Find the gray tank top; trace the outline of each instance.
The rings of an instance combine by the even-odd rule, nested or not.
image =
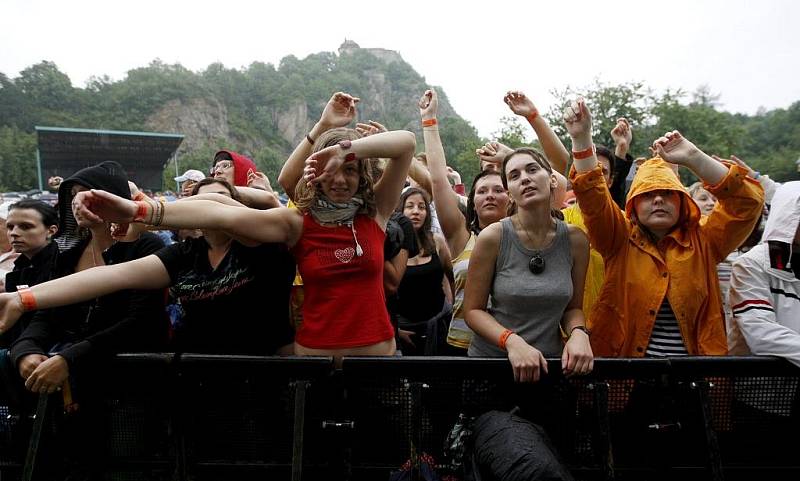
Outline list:
[[[547,357],[560,357],[562,349],[559,327],[565,310],[573,295],[573,289],[571,273],[573,263],[567,226],[563,221],[557,220],[556,234],[552,243],[540,252],[545,261],[545,270],[539,274],[533,274],[529,269],[529,261],[536,252],[523,246],[517,234],[510,218],[504,218],[502,222],[502,237],[495,267],[495,274],[490,294],[491,306],[488,311],[502,326],[512,330]],[[506,357],[507,353],[498,347],[495,339],[487,340],[475,334],[469,349],[468,356],[497,357]]]

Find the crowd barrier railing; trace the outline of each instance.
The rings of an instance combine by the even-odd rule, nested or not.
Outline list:
[[[330,357],[263,357],[215,355],[120,354],[109,365],[101,388],[105,439],[104,467],[112,479],[174,480],[203,479],[254,479],[329,480],[388,479],[389,473],[423,453],[433,456],[441,472],[458,472],[458,463],[469,463],[444,448],[452,428],[490,410],[511,410],[544,427],[576,479],[755,479],[799,479],[800,469],[794,440],[800,431],[800,369],[783,360],[759,357],[693,357],[666,359],[597,359],[592,374],[568,379],[561,375],[560,360],[548,360],[548,373],[538,384],[514,384],[508,360],[443,357],[349,357],[338,368]],[[60,395],[41,396],[31,413],[8,412],[0,444],[0,475],[3,479],[44,480],[58,453],[61,421],[73,414],[64,414]]]

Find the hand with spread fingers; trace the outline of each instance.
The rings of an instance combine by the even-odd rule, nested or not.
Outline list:
[[[369,119],[369,123],[356,123],[356,131],[360,133],[363,137],[389,131],[383,124]]]
[[[259,171],[257,172],[250,170],[247,176],[247,186],[253,188],[263,190],[269,192],[273,192],[271,185],[268,178],[264,173]]]
[[[347,126],[355,119],[356,113],[356,105],[360,100],[359,98],[343,92],[335,92],[324,108],[320,121],[324,125],[329,129]]]
[[[34,393],[45,394],[50,394],[58,391],[68,378],[69,370],[66,360],[61,355],[56,355],[40,363],[25,381],[25,387],[30,391]]]
[[[338,145],[332,145],[313,154],[306,160],[306,164],[304,170],[304,179],[309,186],[317,184],[336,171],[345,161],[345,151]]]
[[[521,91],[509,91],[504,97],[504,101],[514,114],[527,118],[539,113],[532,101]]]

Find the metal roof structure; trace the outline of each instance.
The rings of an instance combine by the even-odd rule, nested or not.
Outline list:
[[[140,187],[153,190],[162,190],[163,169],[167,163],[176,153],[183,140],[184,135],[161,133],[82,129],[36,126],[37,140],[37,160],[39,188],[43,191],[45,180],[52,176],[60,176],[66,178],[80,169],[108,160],[116,161],[124,167],[130,179]]]

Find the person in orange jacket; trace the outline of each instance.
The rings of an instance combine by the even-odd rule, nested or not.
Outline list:
[[[640,166],[634,179],[623,212],[614,203],[597,161],[591,136],[592,124],[591,114],[583,100],[579,99],[568,106],[563,116],[571,139],[576,171],[572,177],[573,188],[584,217],[592,246],[600,252],[605,262],[605,280],[601,293],[590,314],[591,345],[596,356],[613,357],[664,357],[682,355],[727,355],[726,333],[717,276],[716,265],[745,240],[758,220],[764,201],[764,192],[758,182],[749,178],[744,168],[719,162],[704,153],[677,131],[671,132],[653,142],[654,157]],[[672,169],[671,164],[687,166],[704,182],[705,188],[719,199],[719,203],[701,224],[699,210]]]

